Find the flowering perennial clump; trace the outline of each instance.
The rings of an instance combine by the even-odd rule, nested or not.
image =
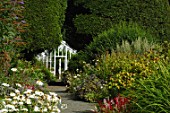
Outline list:
[[[34,90],[25,88],[21,90],[22,89],[20,89],[22,85],[17,83],[16,86],[19,86],[16,88],[12,88],[9,84],[5,83],[2,83],[0,88],[5,89],[13,89],[8,91],[4,94],[5,93],[1,93],[1,96],[4,97],[4,98],[0,100],[0,113],[6,113],[10,112],[17,113],[53,113],[57,113],[61,112],[61,108],[66,108],[66,105],[61,103],[61,99],[57,94],[53,92],[49,92],[48,94],[43,92],[39,90]]]
[[[103,99],[103,102],[101,101],[98,102],[98,105],[96,109],[98,110],[94,111],[94,113],[119,113],[126,112],[128,111],[127,106],[129,102],[129,99],[124,97],[121,97],[119,94],[118,96],[112,99]]]

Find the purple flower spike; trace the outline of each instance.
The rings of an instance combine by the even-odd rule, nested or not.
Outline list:
[[[20,4],[24,4],[24,2],[22,1],[20,2],[18,3]]]

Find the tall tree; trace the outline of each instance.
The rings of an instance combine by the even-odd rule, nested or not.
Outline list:
[[[29,23],[29,27],[27,33],[24,34],[24,39],[27,43],[27,46],[24,52],[27,54],[25,55],[27,58],[28,59],[32,59],[34,55],[45,50],[46,49],[51,50],[54,48],[58,47],[59,44],[62,39],[62,35],[61,30],[64,22],[65,16],[65,10],[67,6],[67,0],[25,0],[25,10],[26,8],[25,14],[26,22]]]
[[[104,31],[117,24],[121,21],[125,21],[127,22],[132,21],[138,24],[144,28],[145,29],[151,31],[151,34],[158,38],[162,40],[169,37],[169,31],[170,27],[169,20],[170,17],[169,12],[169,5],[168,0],[116,0],[68,0],[73,2],[72,8],[73,7],[80,11],[77,13],[68,13],[74,15],[71,21],[69,22],[73,22],[74,31],[80,41],[83,36],[86,37],[86,36],[93,37]],[[69,37],[67,37],[68,39],[69,41]],[[80,10],[83,9],[85,10]]]

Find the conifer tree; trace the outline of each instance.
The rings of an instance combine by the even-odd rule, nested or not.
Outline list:
[[[27,29],[27,33],[24,34],[24,39],[27,43],[27,46],[24,52],[26,57],[28,56],[31,57],[27,59],[32,59],[32,57],[36,54],[45,50],[45,49],[52,50],[53,48],[57,48],[60,43],[60,42],[62,39],[62,35],[61,31],[63,24],[65,16],[65,10],[67,6],[67,1],[65,0],[25,0],[25,18],[27,23],[29,23],[29,28]]]

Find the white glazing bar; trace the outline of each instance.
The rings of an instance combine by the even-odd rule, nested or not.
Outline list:
[[[64,69],[65,70],[69,69],[68,68],[67,55],[67,46],[65,49],[65,59],[64,64],[65,62]]]
[[[52,71],[52,52],[50,52],[50,71]]]
[[[46,68],[48,68],[48,51],[45,53],[47,54],[46,57]]]
[[[54,49],[54,76],[56,76],[56,49]]]
[[[59,60],[59,67],[58,71],[59,75],[59,79],[61,79],[61,57]]]

